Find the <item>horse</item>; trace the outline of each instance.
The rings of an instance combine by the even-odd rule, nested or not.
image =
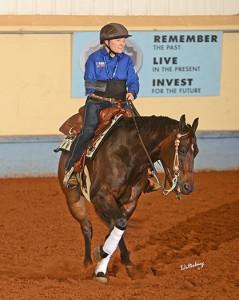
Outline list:
[[[116,125],[101,146],[93,160],[86,161],[90,176],[91,184],[89,193],[91,202],[100,218],[109,227],[109,234],[106,238],[104,244],[95,248],[95,257],[99,260],[95,269],[95,278],[105,282],[108,280],[106,276],[108,261],[115,250],[119,245],[122,264],[129,268],[133,268],[129,252],[125,244],[123,234],[127,226],[127,223],[137,206],[138,199],[148,186],[148,169],[151,165],[148,157],[145,152],[146,148],[152,162],[160,161],[165,171],[167,181],[172,185],[171,189],[177,194],[189,195],[194,189],[194,159],[199,152],[195,132],[198,125],[198,117],[194,120],[192,125],[186,124],[184,114],[179,121],[163,116],[137,116],[133,119],[124,117]],[[85,199],[80,187],[69,189],[63,185],[64,167],[68,155],[67,151],[62,151],[59,162],[58,171],[58,177],[61,188],[65,196],[70,213],[80,224],[85,243],[84,266],[92,265],[91,250],[92,228],[85,206]],[[139,135],[143,142],[143,146],[140,141]],[[167,191],[163,186],[163,192]]]

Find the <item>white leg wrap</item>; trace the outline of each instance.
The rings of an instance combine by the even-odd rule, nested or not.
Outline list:
[[[101,261],[97,263],[95,270],[95,275],[96,275],[100,272],[104,272],[102,273],[106,274],[107,267],[111,256],[109,254],[107,257],[102,259]]]
[[[121,230],[115,227],[114,227],[109,236],[106,240],[103,246],[103,251],[110,255],[112,255],[116,249],[121,238],[124,232],[124,230]]]

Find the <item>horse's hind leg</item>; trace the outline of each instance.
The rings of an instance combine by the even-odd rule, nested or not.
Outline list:
[[[80,190],[76,188],[77,189],[70,189],[66,188],[63,184],[64,172],[64,167],[68,154],[67,152],[62,152],[59,163],[58,172],[58,177],[61,188],[64,193],[66,197],[68,207],[73,217],[80,223],[82,232],[85,240],[85,248],[84,265],[87,266],[87,265],[92,263],[91,254],[91,245],[92,231],[92,227],[87,215],[87,212],[85,206],[85,199],[81,194]]]
[[[85,242],[85,248],[84,265],[87,266],[87,265],[92,263],[91,254],[91,247],[92,231],[92,227],[90,222],[88,218],[85,206],[85,201],[84,197],[81,196],[79,200],[75,202],[72,202],[72,198],[70,199],[69,200],[67,196],[67,201],[68,207],[73,217],[80,223]]]

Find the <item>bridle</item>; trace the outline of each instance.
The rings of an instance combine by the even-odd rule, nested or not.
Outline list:
[[[168,195],[170,192],[174,190],[177,185],[179,174],[179,155],[178,150],[180,142],[180,138],[185,136],[189,134],[189,132],[188,132],[184,134],[177,133],[176,139],[174,143],[175,145],[175,151],[174,158],[173,169],[174,173],[173,176],[170,176],[170,172],[168,168],[164,166],[165,175],[169,183],[171,182],[171,188],[167,190],[165,189],[166,183],[165,184],[163,188],[163,193],[164,195]],[[180,200],[180,192],[176,191],[176,195]]]
[[[170,181],[171,183],[171,187],[170,189],[166,189],[166,181],[164,185],[158,175],[153,162],[142,139],[137,123],[135,118],[134,111],[136,110],[132,102],[132,101],[126,99],[127,103],[130,108],[134,122],[140,141],[147,156],[151,166],[154,172],[154,176],[156,179],[158,184],[162,187],[164,195],[168,195],[170,192],[174,190],[177,185],[179,176],[179,155],[178,150],[180,143],[180,138],[185,136],[189,134],[190,130],[186,133],[182,134],[178,133],[175,140],[174,145],[175,143],[175,152],[174,156],[173,169],[174,173],[171,180],[170,172],[168,168],[164,166],[163,166],[165,173],[165,175],[170,185]],[[180,192],[176,191],[175,192],[178,199],[181,199]]]

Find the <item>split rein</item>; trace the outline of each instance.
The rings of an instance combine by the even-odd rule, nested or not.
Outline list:
[[[142,139],[138,126],[136,121],[134,112],[137,111],[133,104],[133,102],[129,100],[126,100],[128,105],[129,106],[132,113],[132,117],[141,143],[150,163],[152,168],[154,172],[154,175],[156,179],[158,184],[162,187],[164,195],[168,195],[170,192],[174,190],[177,185],[178,180],[179,176],[179,157],[178,150],[180,142],[180,138],[185,136],[189,134],[189,132],[182,134],[178,133],[176,137],[175,144],[175,153],[174,157],[173,170],[174,172],[172,180],[169,177],[170,172],[168,168],[165,171],[166,178],[170,181],[171,181],[171,188],[167,190],[166,187],[165,189],[166,184],[165,182],[165,186],[158,175],[153,162]],[[180,193],[177,192],[176,194],[178,198],[179,200],[180,198]]]

